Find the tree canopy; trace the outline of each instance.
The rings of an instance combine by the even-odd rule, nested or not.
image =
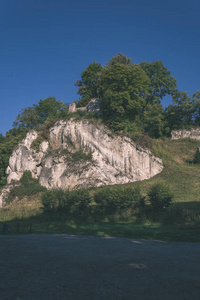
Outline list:
[[[102,105],[102,118],[105,124],[116,131],[122,131],[133,135],[138,132],[147,133],[150,137],[155,138],[170,134],[172,129],[189,128],[196,126],[200,126],[200,91],[195,92],[191,98],[186,92],[179,91],[176,86],[176,79],[171,74],[161,61],[135,63],[129,58],[123,54],[119,53],[113,57],[102,67],[100,63],[93,62],[81,73],[81,80],[77,80],[75,84],[78,88],[77,92],[80,96],[77,106],[86,106],[92,98],[100,98]],[[0,186],[6,183],[6,179],[5,170],[8,165],[8,161],[14,147],[25,135],[29,129],[47,129],[54,120],[65,118],[68,113],[67,106],[61,101],[57,101],[55,97],[49,97],[31,106],[21,110],[13,124],[13,128],[8,131],[5,137],[0,133]],[[162,104],[162,99],[167,95],[171,96],[172,102],[169,106],[164,108]]]
[[[14,127],[7,132],[5,136],[0,133],[0,189],[6,182],[6,176],[5,172],[9,162],[9,158],[12,153],[13,148],[24,138],[28,130],[33,129],[42,129],[42,126],[45,126],[46,122],[47,122],[53,119],[57,119],[65,117],[68,111],[66,105],[61,101],[56,101],[55,97],[50,97],[39,101],[38,104],[33,104],[33,106],[25,108],[21,110],[13,124]]]
[[[78,93],[81,97],[80,101],[78,102],[78,106],[86,106],[91,99],[91,98],[95,98],[99,96],[99,94],[98,77],[102,69],[102,67],[100,63],[92,62],[94,63],[89,64],[89,66],[82,72],[81,76],[81,80],[77,80],[75,84],[75,86],[78,86],[78,90],[77,95]]]
[[[161,103],[162,98],[166,95],[174,96],[176,89],[176,80],[166,68],[161,61],[155,61],[151,63],[143,61],[139,64],[133,63],[132,59],[120,53],[115,56],[103,67],[98,63],[90,64],[81,75],[81,80],[77,81],[75,85],[79,87],[78,93],[81,97],[79,101],[79,105],[86,105],[92,97],[100,97],[102,101],[103,120],[112,128],[118,130],[124,130],[133,131],[137,130],[144,131],[153,137],[159,137],[165,132],[167,127],[163,107]]]
[[[28,107],[21,110],[13,124],[14,127],[19,129],[24,128],[31,129],[36,128],[40,128],[47,120],[48,119],[54,118],[54,119],[62,117],[67,113],[67,108],[65,104],[61,101],[57,101],[54,97],[49,97],[47,98],[39,101],[38,104],[33,104],[33,106],[32,107]]]

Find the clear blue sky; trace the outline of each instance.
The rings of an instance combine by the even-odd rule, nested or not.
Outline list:
[[[74,0],[0,0],[0,97],[1,101],[0,112],[0,132],[4,133],[12,128],[12,124],[20,110],[50,96],[54,96],[58,100],[70,103],[78,98],[74,84],[84,69],[93,61],[99,62],[103,65],[110,60],[112,56],[121,52],[131,58],[136,62],[162,60],[165,66],[170,70],[172,75],[177,79],[178,87],[181,91],[187,91],[191,95],[200,88],[200,23],[199,19],[200,5],[200,0]]]

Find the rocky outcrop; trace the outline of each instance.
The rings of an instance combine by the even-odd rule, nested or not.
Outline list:
[[[41,185],[51,189],[55,188],[68,189],[106,185],[120,184],[147,179],[161,172],[163,168],[162,160],[155,157],[149,150],[141,148],[129,138],[125,136],[120,136],[113,134],[103,124],[94,124],[87,120],[80,120],[70,119],[70,120],[57,122],[54,127],[50,129],[49,137],[49,141],[43,141],[38,152],[31,147],[33,141],[38,138],[38,133],[34,131],[29,132],[26,137],[13,152],[10,158],[7,170],[8,178],[8,184],[14,181],[18,181],[21,177],[24,171],[29,170],[34,178],[38,178]]]
[[[181,130],[172,130],[171,135],[172,139],[189,138],[193,139],[200,140],[200,128],[194,128],[190,130],[183,129]]]
[[[77,109],[76,104],[75,102],[71,104],[70,104],[69,108],[69,112],[71,113],[79,111],[93,112],[94,113],[98,116],[102,115],[101,114],[101,99],[96,98],[92,98],[86,107],[78,107]]]
[[[35,131],[29,131],[31,132],[27,133],[26,138],[20,143],[18,145],[17,149],[13,151],[13,152],[9,160],[9,165],[6,170],[6,174],[8,174],[7,183],[9,184],[13,181],[19,181],[22,176],[24,171],[31,171],[33,179],[34,178],[39,178],[42,169],[41,164],[42,159],[44,158],[48,148],[48,144],[50,144],[46,141],[43,141],[40,145],[40,150],[38,154],[33,148],[32,150],[31,146],[34,140],[38,138],[38,133]]]
[[[14,187],[18,185],[16,184],[9,184],[11,185],[7,185],[1,190],[0,197],[0,207],[2,207],[4,203],[4,198],[5,200],[8,196],[10,192],[13,188]]]

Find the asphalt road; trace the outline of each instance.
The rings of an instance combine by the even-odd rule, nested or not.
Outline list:
[[[200,243],[186,243],[139,240],[127,238],[107,238],[76,236],[53,234],[33,234],[31,235],[0,235],[0,300],[88,300],[120,300],[124,299],[147,300],[163,300],[184,299],[193,300],[200,299]]]

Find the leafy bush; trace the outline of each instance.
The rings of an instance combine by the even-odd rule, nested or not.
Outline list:
[[[198,164],[200,164],[200,150],[198,146],[194,156],[193,161],[193,163]]]
[[[48,190],[43,194],[41,198],[43,206],[44,211],[50,212],[50,211],[54,212],[60,209],[62,207],[60,207],[62,202],[64,191],[57,189],[53,189],[55,190]]]
[[[41,136],[39,136],[32,142],[31,147],[32,149],[36,150],[37,154],[38,153],[40,149],[40,145],[45,139]]]
[[[25,171],[23,174],[23,175],[19,182],[19,185],[18,185],[11,189],[11,190],[8,196],[5,200],[5,203],[7,204],[11,203],[16,197],[19,200],[23,198],[25,196],[29,196],[34,195],[40,192],[42,192],[46,190],[46,188],[40,185],[38,180],[33,178],[30,171]]]
[[[74,190],[69,193],[70,198],[69,207],[70,214],[74,216],[83,216],[87,211],[88,205],[89,205],[91,201],[91,197],[87,189],[80,189],[78,190]]]
[[[94,196],[94,200],[97,204],[96,209],[96,213],[103,216],[118,213],[122,211],[123,210],[136,208],[136,207],[144,205],[144,199],[141,194],[140,190],[138,189],[116,187],[114,188],[105,188],[98,191]]]
[[[57,189],[53,190],[50,190],[45,192],[42,196],[42,202],[44,210],[44,211],[48,211],[55,212],[59,211],[63,212],[68,215],[75,216],[84,216],[91,201],[91,198],[89,193],[88,190],[82,189],[70,191],[56,190]]]
[[[170,206],[171,202],[172,202],[173,196],[171,192],[168,187],[160,183],[153,185],[148,192],[148,197],[150,202],[153,209],[153,210],[158,211],[162,210]]]
[[[81,151],[77,151],[72,154],[72,157],[75,162],[82,160],[86,161],[87,160],[92,160],[92,152],[90,152],[87,154],[80,150]]]

